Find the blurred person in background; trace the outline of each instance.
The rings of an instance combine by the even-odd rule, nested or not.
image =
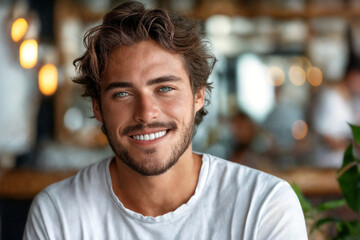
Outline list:
[[[275,92],[276,104],[265,120],[262,125],[268,139],[266,142],[271,142],[267,146],[266,153],[274,162],[279,168],[290,168],[296,165],[296,156],[294,156],[294,152],[297,147],[297,143],[292,134],[292,129],[293,125],[297,120],[305,118],[305,113],[302,101],[298,99],[297,95],[295,93],[293,88],[287,88],[283,85],[275,88]]]
[[[353,56],[350,60],[345,77],[342,81],[338,82],[329,83],[322,88],[314,104],[313,121],[313,126],[315,131],[320,137],[319,145],[315,148],[314,159],[311,165],[322,167],[327,167],[338,168],[342,165],[343,153],[351,138],[351,131],[347,123],[358,124],[360,123],[360,63],[358,59]]]
[[[100,123],[116,156],[87,167],[71,178],[49,186],[34,199],[29,215],[23,239],[271,239],[276,240],[307,239],[304,217],[298,200],[288,183],[271,175],[203,153],[193,153],[192,148],[192,138],[196,127],[205,115],[205,91],[211,89],[208,81],[215,59],[207,50],[207,45],[199,33],[197,24],[181,15],[161,9],[145,10],[143,4],[136,2],[127,2],[106,13],[102,24],[91,29],[85,36],[86,53],[74,61],[80,73],[75,82],[84,85],[84,95],[92,98],[94,115]]]
[[[260,131],[259,127],[245,112],[239,111],[230,119],[230,131],[232,134],[233,140],[232,149],[232,153],[229,159],[231,161],[254,168],[259,169],[272,169],[274,165],[269,158],[265,156],[267,151],[270,146],[271,136],[268,135],[265,130]]]

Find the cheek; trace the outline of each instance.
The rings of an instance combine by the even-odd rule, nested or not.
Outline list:
[[[193,103],[192,96],[179,96],[179,97],[171,99],[168,100],[163,102],[162,107],[162,111],[168,115],[175,117],[180,120],[181,119],[187,119],[192,113],[193,107]]]
[[[108,128],[109,127],[115,127],[123,122],[127,120],[127,116],[130,116],[131,112],[130,111],[131,107],[128,105],[117,104],[111,103],[105,103],[102,110],[103,114],[103,118]]]

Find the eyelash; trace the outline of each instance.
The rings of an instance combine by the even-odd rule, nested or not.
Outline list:
[[[129,93],[125,92],[119,92],[118,94],[117,92],[114,96],[114,97],[123,98],[129,96]],[[126,96],[120,96],[120,94],[126,94]]]
[[[163,87],[160,87],[158,90],[158,92],[163,93],[168,93],[174,90],[174,88],[167,86]],[[127,92],[119,92],[113,95],[115,96],[113,97],[118,98],[124,98],[129,96],[131,94]],[[124,96],[119,96],[123,94],[124,94]],[[167,90],[164,90],[165,89]]]
[[[159,88],[159,90],[157,91],[162,92],[166,92],[164,93],[170,92],[174,90],[174,88],[167,86]],[[162,91],[164,90],[161,90],[165,88],[169,90],[165,91]]]

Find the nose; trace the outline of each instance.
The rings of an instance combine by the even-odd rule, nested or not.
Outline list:
[[[137,97],[137,100],[134,111],[134,120],[140,123],[149,123],[158,117],[160,113],[160,110],[157,102],[154,96],[148,95],[142,95]]]

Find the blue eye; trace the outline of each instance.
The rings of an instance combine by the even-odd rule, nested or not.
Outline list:
[[[127,96],[130,95],[126,92],[122,92],[118,93],[114,96],[122,98]]]
[[[158,90],[161,92],[169,92],[174,89],[170,87],[162,87]]]

